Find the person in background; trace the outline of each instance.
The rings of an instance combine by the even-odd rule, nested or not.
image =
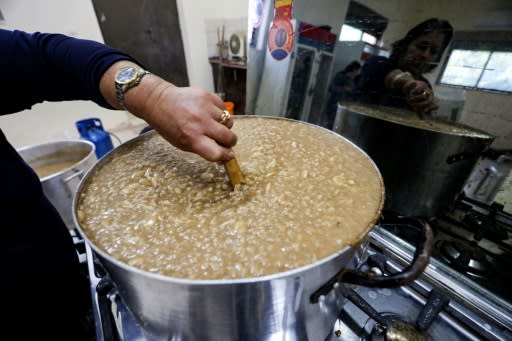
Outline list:
[[[31,108],[34,104],[47,101],[90,100],[105,108],[126,110],[143,119],[170,143],[183,150],[195,153],[208,160],[219,162],[233,158],[232,146],[236,143],[237,137],[230,129],[233,124],[232,118],[224,124],[220,123],[224,107],[223,101],[212,93],[198,88],[178,87],[147,71],[132,56],[98,42],[74,38],[59,34],[32,33],[0,29],[0,67],[2,71],[0,114],[5,115]],[[2,181],[0,192],[0,210],[3,221],[0,239],[0,268],[2,272],[0,289],[3,317],[0,323],[2,333],[18,340],[90,340],[86,322],[91,300],[88,282],[81,270],[69,230],[43,193],[39,178],[17,153],[0,130],[0,174]]]
[[[361,64],[357,61],[353,61],[346,66],[343,70],[336,73],[328,89],[330,93],[326,106],[326,113],[324,126],[329,129],[332,129],[337,110],[337,104],[340,102],[356,100],[355,99],[353,91],[355,84],[355,79],[359,76],[361,69]]]
[[[444,52],[453,37],[453,29],[449,22],[435,18],[431,18],[422,22],[410,30],[404,38],[392,44],[392,52],[389,58],[378,56],[372,57],[365,62],[356,86],[358,101],[371,104],[390,106],[411,110],[421,114],[428,113],[438,108],[434,100],[432,86],[423,75],[433,70],[439,63]]]

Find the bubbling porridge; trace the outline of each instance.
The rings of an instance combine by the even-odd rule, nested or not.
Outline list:
[[[154,132],[139,137],[122,145],[98,164],[86,179],[79,194],[76,212],[80,228],[91,242],[113,257],[127,264],[146,271],[179,278],[194,279],[234,279],[264,276],[305,266],[342,250],[346,247],[357,245],[372,227],[381,211],[384,196],[381,176],[371,160],[350,142],[321,128],[295,121],[254,116],[235,117],[233,130],[239,138],[234,150],[246,180],[245,184],[233,190],[222,166],[205,160],[194,154],[178,150]]]

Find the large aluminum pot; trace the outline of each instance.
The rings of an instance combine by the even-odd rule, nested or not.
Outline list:
[[[348,106],[338,105],[338,111],[333,130],[347,138],[364,150],[376,163],[382,174],[386,190],[385,210],[404,215],[411,216],[433,217],[442,215],[450,210],[461,192],[475,165],[493,141],[494,137],[482,131],[459,124],[438,121],[424,117],[420,118],[413,113],[390,108],[354,105]]]
[[[46,167],[56,166],[56,171],[40,178],[44,193],[60,214],[68,228],[74,228],[72,207],[73,197],[80,181],[87,171],[96,163],[95,146],[93,143],[83,140],[61,140],[41,144],[26,146],[17,150],[20,155],[33,169],[37,170]],[[64,168],[58,167],[65,164],[69,165]]]
[[[262,277],[231,280],[187,280],[150,273],[126,264],[114,258],[93,243],[80,226],[78,218],[78,207],[80,195],[96,169],[100,169],[119,154],[128,151],[136,143],[153,135],[154,131],[142,135],[125,143],[99,161],[82,180],[74,199],[74,217],[79,230],[113,281],[122,299],[142,328],[147,340],[204,340],[225,341],[236,340],[253,341],[278,340],[315,341],[322,340],[331,332],[344,299],[335,284],[340,281],[375,286],[396,286],[415,279],[421,273],[428,262],[432,241],[432,233],[428,225],[422,226],[426,242],[419,246],[415,260],[404,272],[391,276],[378,276],[347,269],[347,265],[352,258],[358,245],[345,248],[312,264],[293,270]],[[320,134],[335,134],[341,141],[346,139],[328,130],[315,126]],[[239,116],[235,120],[252,119],[256,116]],[[282,118],[265,117],[270,120],[287,120]]]

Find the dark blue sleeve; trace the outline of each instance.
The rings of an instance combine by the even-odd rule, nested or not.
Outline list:
[[[106,108],[112,108],[105,100],[99,91],[99,84],[102,74],[115,62],[121,60],[130,60],[136,62],[133,58],[122,52],[95,41],[74,38],[58,34],[28,33],[20,31],[10,31],[0,29],[0,69],[1,74],[0,89],[2,96],[2,101],[0,105],[0,114],[7,114],[31,108],[35,104],[45,101],[90,100]]]
[[[385,87],[385,78],[388,73],[397,68],[396,64],[387,58],[379,56],[373,56],[364,63],[356,85],[355,95],[359,101],[370,104],[390,106],[404,108],[408,107],[407,103],[404,97],[393,93]]]
[[[362,67],[356,86],[358,92],[362,98],[371,102],[373,97],[378,97],[379,94],[386,90],[385,87],[384,81],[387,74],[394,69],[394,66],[387,58],[378,56],[380,57],[372,57],[365,62]]]
[[[350,77],[349,77],[345,74],[342,72],[338,72],[333,79],[329,88],[329,91],[336,94],[340,94],[344,92],[344,87]]]

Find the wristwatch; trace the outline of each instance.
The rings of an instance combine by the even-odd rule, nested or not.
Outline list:
[[[119,103],[123,109],[125,109],[124,100],[124,96],[127,91],[132,88],[138,85],[141,81],[141,79],[146,75],[151,73],[141,68],[133,67],[125,67],[118,70],[115,75],[115,80],[116,96]]]

